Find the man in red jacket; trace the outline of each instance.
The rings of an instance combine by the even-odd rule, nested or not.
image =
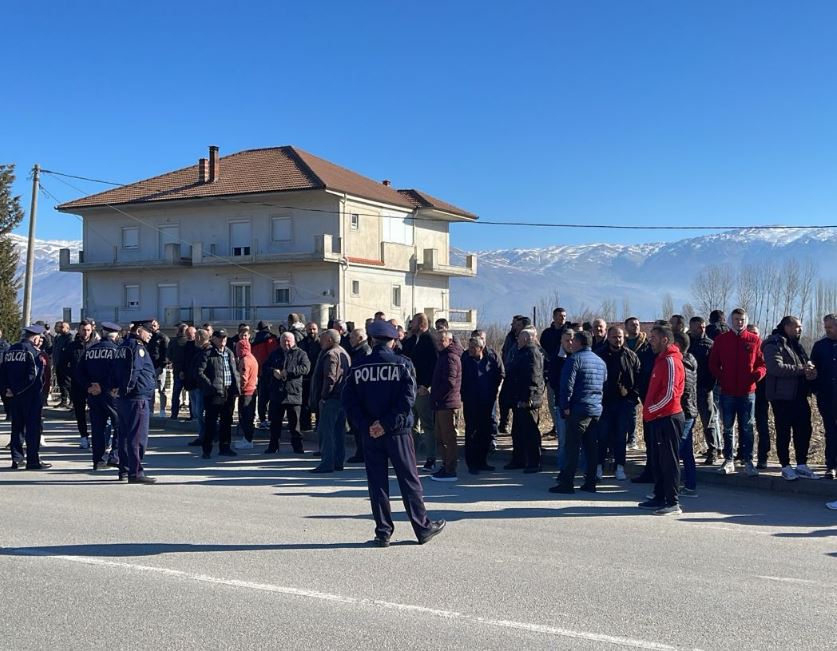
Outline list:
[[[735,449],[734,425],[737,418],[741,439],[741,452],[745,466],[744,471],[747,476],[758,476],[758,471],[753,463],[753,455],[756,384],[765,377],[766,369],[759,336],[747,330],[748,317],[744,309],[738,308],[731,313],[732,329],[719,334],[714,340],[709,359],[709,371],[718,379],[720,387],[720,406],[723,422],[723,445],[724,463],[718,472],[732,475],[735,471],[733,457]]]
[[[654,497],[639,504],[639,508],[652,509],[655,515],[676,515],[682,512],[678,500],[678,491],[680,479],[679,456],[679,447],[685,424],[685,420],[681,405],[681,398],[684,390],[685,374],[681,353],[674,341],[673,333],[669,325],[658,325],[653,328],[649,337],[649,343],[656,356],[646,397],[643,403],[643,419],[647,434],[647,442],[649,450],[649,463],[655,480]]]

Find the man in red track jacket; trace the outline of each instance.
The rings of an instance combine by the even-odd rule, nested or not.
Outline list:
[[[640,508],[652,509],[656,515],[675,515],[682,512],[678,502],[678,492],[680,479],[679,448],[685,422],[681,406],[681,398],[684,390],[685,374],[681,352],[675,344],[671,328],[667,325],[657,325],[651,331],[649,342],[656,356],[647,394],[643,404],[643,419],[647,432],[647,444],[649,448],[649,463],[655,480],[654,497],[639,504]]]
[[[759,336],[746,330],[748,318],[744,309],[738,308],[731,313],[732,329],[717,336],[710,352],[709,363],[710,372],[718,379],[720,386],[720,408],[723,421],[723,451],[725,462],[719,471],[722,475],[735,473],[733,457],[735,451],[734,424],[737,417],[741,439],[741,451],[745,466],[744,472],[749,476],[758,476],[758,471],[753,464],[753,452],[756,384],[767,374]]]

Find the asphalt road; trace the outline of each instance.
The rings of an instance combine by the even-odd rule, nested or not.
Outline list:
[[[424,481],[431,517],[448,519],[447,530],[424,547],[416,544],[398,499],[394,544],[386,550],[367,545],[373,533],[363,470],[357,468],[333,475],[310,475],[315,459],[283,455],[266,459],[256,450],[233,460],[202,462],[183,434],[154,433],[146,467],[161,483],[150,487],[115,482],[115,473],[92,474],[68,423],[48,422],[45,456],[55,467],[43,472],[0,471],[0,582],[6,612],[0,624],[0,649],[109,649],[118,648],[215,649],[352,649],[429,648],[504,649],[695,648],[706,649],[835,648],[837,637],[837,513],[825,509],[822,499],[700,486],[700,498],[687,500],[681,517],[657,517],[635,507],[648,487],[606,483],[599,495],[577,494],[560,500],[547,492],[553,476],[501,472],[473,477],[464,474],[456,485]],[[8,424],[1,424],[0,444],[7,441]]]

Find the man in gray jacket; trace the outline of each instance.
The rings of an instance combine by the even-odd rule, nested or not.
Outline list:
[[[320,336],[321,353],[311,376],[310,403],[311,412],[318,414],[317,429],[320,442],[321,463],[310,471],[314,473],[329,473],[342,470],[345,458],[345,414],[341,405],[341,394],[351,363],[348,353],[340,346],[340,333],[333,328],[323,332]]]

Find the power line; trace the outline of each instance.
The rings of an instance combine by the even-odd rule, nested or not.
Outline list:
[[[712,231],[735,230],[771,230],[775,229],[790,230],[829,229],[837,228],[837,224],[809,225],[748,225],[744,226],[716,225],[652,225],[630,224],[603,224],[540,222],[525,222],[509,220],[485,220],[481,219],[464,223],[487,226],[518,226],[538,228],[625,230],[670,231]],[[215,200],[238,204],[260,206],[297,211],[342,215],[342,211],[285,205],[272,202],[256,201],[226,197],[205,197]],[[40,170],[44,173],[115,186],[134,185],[143,183],[124,184],[48,170]],[[404,218],[419,221],[448,221],[437,217],[409,216]],[[352,213],[362,216],[381,218],[380,213]],[[122,212],[110,203],[103,204],[117,211]],[[83,194],[83,190],[70,186]]]

